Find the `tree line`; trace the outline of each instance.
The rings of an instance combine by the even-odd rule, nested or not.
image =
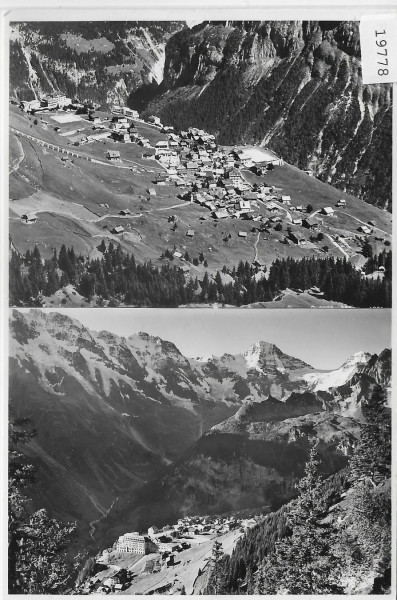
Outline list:
[[[103,257],[92,259],[76,254],[73,248],[61,247],[59,253],[55,249],[50,259],[43,260],[37,246],[23,256],[12,249],[10,259],[10,306],[41,306],[41,296],[51,296],[58,290],[69,284],[75,287],[76,291],[89,301],[93,299],[100,305],[116,306],[120,304],[141,306],[174,307],[191,303],[221,303],[225,305],[242,306],[250,303],[273,301],[281,291],[290,288],[300,291],[318,287],[324,295],[324,299],[358,307],[391,307],[391,250],[369,258],[371,268],[385,267],[383,277],[368,279],[345,259],[336,259],[332,257],[275,260],[261,278],[257,279],[258,267],[243,261],[231,269],[225,266],[212,277],[206,270],[202,279],[186,277],[181,267],[174,264],[172,252],[167,249],[161,256],[163,263],[159,268],[151,262],[137,263],[133,255],[122,250],[120,246],[110,242],[107,247],[103,240],[99,247]],[[199,256],[192,259],[192,264],[203,264],[204,268],[209,265],[201,252]],[[185,264],[189,266],[190,258],[186,253]]]

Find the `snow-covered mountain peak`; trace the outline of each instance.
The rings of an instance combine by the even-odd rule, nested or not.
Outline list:
[[[367,363],[371,356],[371,354],[363,351],[358,351],[350,356],[343,364],[340,368],[349,368],[354,365],[365,364]]]
[[[352,378],[353,375],[364,368],[371,356],[370,354],[363,351],[358,351],[351,356],[337,369],[325,372],[315,372],[304,375],[304,379],[311,385],[314,391],[324,390],[329,390],[343,385]]]

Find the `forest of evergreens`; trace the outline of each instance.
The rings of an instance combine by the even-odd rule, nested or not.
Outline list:
[[[265,276],[256,281],[257,268],[247,262],[241,262],[230,270],[226,266],[212,278],[206,270],[202,280],[186,278],[181,268],[172,261],[172,252],[165,250],[162,267],[156,267],[149,261],[138,265],[133,257],[111,242],[107,248],[104,240],[99,247],[103,258],[91,259],[76,254],[72,248],[61,247],[59,254],[55,251],[50,259],[42,260],[38,246],[22,257],[12,249],[10,260],[10,306],[41,306],[41,296],[51,296],[59,289],[69,284],[73,285],[79,294],[91,301],[94,296],[99,306],[107,302],[110,306],[127,305],[163,307],[177,306],[192,303],[217,303],[239,306],[251,303],[272,301],[282,291],[288,288],[303,290],[316,286],[323,292],[325,299],[339,302],[356,307],[391,307],[391,250],[369,258],[369,268],[385,267],[384,277],[367,279],[345,259],[324,258],[278,259],[273,262]],[[222,273],[232,277],[233,282],[223,283]],[[208,266],[204,256],[199,255],[203,266]],[[185,264],[189,264],[190,258],[185,255]],[[200,262],[196,257],[193,262]]]

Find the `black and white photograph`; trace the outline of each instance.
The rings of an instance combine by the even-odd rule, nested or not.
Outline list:
[[[4,596],[140,595],[394,596],[396,591],[395,548],[392,533],[396,491],[391,439],[393,422],[392,363],[392,128],[394,63],[389,23],[366,25],[372,47],[359,24],[366,11],[277,8],[216,10],[194,7],[165,11],[157,7],[123,11],[120,7],[78,6],[10,10],[2,19],[6,69],[4,135],[4,288],[3,345],[5,370],[3,450],[8,478],[8,561]],[[372,51],[379,77],[368,77],[368,53]]]
[[[204,306],[286,308],[391,307],[391,246],[392,84],[363,84],[360,57],[359,21],[324,21],[168,21],[44,22],[10,22],[9,126],[10,306],[64,307],[139,306],[163,307]]]
[[[389,310],[317,311],[278,311],[132,310],[103,308],[51,310],[14,308],[10,313],[10,592],[24,594],[228,594],[390,594],[391,560],[390,489],[391,484],[390,429],[391,343]]]

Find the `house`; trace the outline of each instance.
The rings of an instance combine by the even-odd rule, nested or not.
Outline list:
[[[246,192],[245,194],[244,192],[243,199],[246,201],[256,201],[258,198],[258,194],[254,192]]]
[[[331,215],[333,215],[335,211],[334,210],[332,207],[323,207],[321,213],[328,216]]]
[[[243,199],[236,202],[235,207],[237,210],[246,211],[251,211],[251,205],[249,200],[245,200]]]
[[[239,231],[238,233],[238,237],[246,239],[247,237],[247,232]]]
[[[233,185],[239,185],[239,184],[242,180],[241,174],[240,173],[238,169],[234,168],[232,168],[228,173],[228,177],[230,181]]]
[[[186,232],[186,236],[189,237],[194,237],[195,233],[195,231],[193,230],[189,230]]]
[[[336,205],[338,207],[345,207],[346,205],[346,200],[344,199],[339,199]]]
[[[175,251],[173,254],[174,257],[177,258],[182,258],[183,255],[182,254],[180,251]]]
[[[167,179],[166,177],[162,175],[158,175],[155,182],[158,185],[166,185],[167,181]]]
[[[106,155],[107,159],[113,162],[121,161],[120,160],[120,151],[108,150]]]
[[[155,190],[156,189],[150,188],[148,189],[147,190],[147,194],[148,192],[149,196],[156,196],[157,194]]]
[[[148,118],[148,122],[158,126],[161,126],[161,121],[160,117],[152,115]]]
[[[124,131],[113,131],[112,133],[112,137],[115,141],[125,143],[130,143],[131,139],[130,135],[127,131],[123,130]]]
[[[123,227],[121,226],[115,226],[111,231],[112,234],[120,234],[124,232],[125,231]]]
[[[273,202],[269,202],[266,206],[266,209],[270,211],[273,211],[278,210],[279,207]]]
[[[131,214],[131,213],[129,209],[123,209],[119,211],[119,214],[123,216],[126,216]]]
[[[291,239],[295,244],[300,245],[306,241],[306,239],[303,235],[298,232],[290,232],[289,235],[289,239]]]
[[[215,218],[220,219],[226,218],[230,216],[226,209],[221,209],[213,212]]]
[[[32,213],[27,213],[22,215],[21,220],[24,223],[28,225],[36,223],[37,219],[37,215],[35,213],[31,212]]]
[[[369,227],[365,225],[361,225],[363,226],[358,227],[358,231],[363,233],[367,235],[372,233],[372,229]]]
[[[293,218],[292,223],[295,225],[302,225],[302,219],[294,219]]]
[[[319,224],[313,217],[309,217],[302,220],[302,226],[303,226],[309,229],[314,229],[318,228]]]
[[[282,195],[281,198],[281,202],[285,203],[290,202],[291,202],[291,197],[288,195]]]
[[[166,149],[169,147],[169,142],[165,140],[161,140],[157,142],[156,141],[155,147],[161,149],[159,148]]]

